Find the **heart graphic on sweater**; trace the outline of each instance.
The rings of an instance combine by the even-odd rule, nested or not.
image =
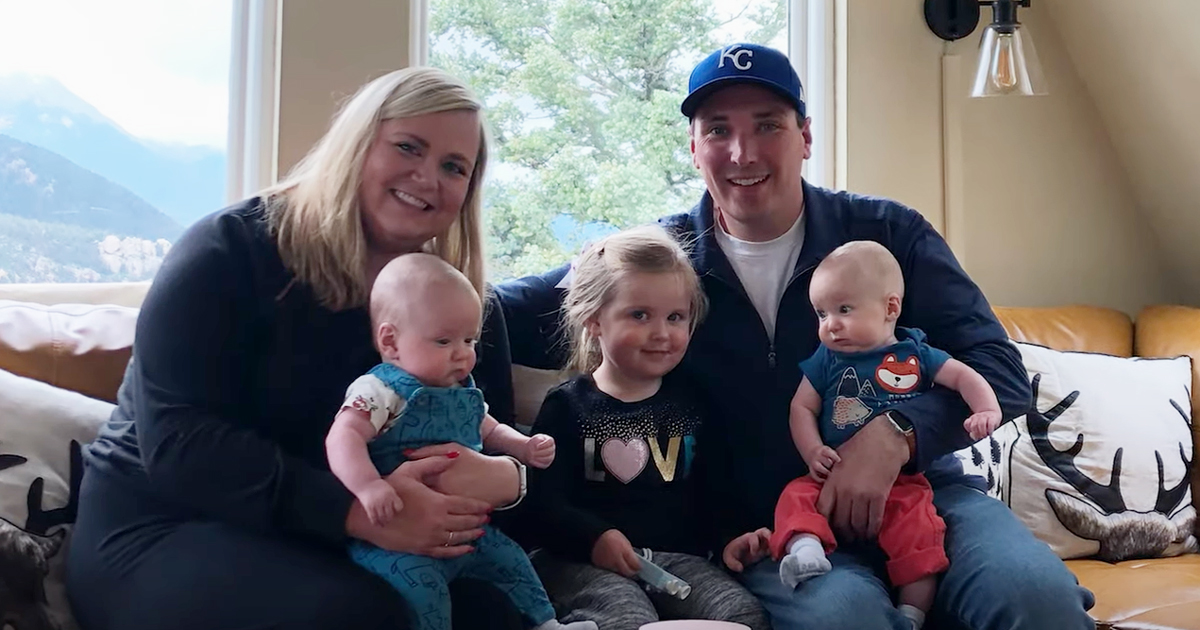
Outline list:
[[[649,450],[645,441],[639,438],[627,441],[616,438],[612,438],[605,441],[601,448],[601,458],[606,469],[615,477],[623,483],[627,484],[638,476],[645,467],[649,458]]]

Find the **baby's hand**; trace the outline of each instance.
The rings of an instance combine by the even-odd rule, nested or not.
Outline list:
[[[1002,419],[1000,411],[984,411],[970,416],[964,423],[964,427],[968,432],[972,439],[976,440],[980,440],[989,435],[998,427]]]
[[[821,445],[820,447],[811,451],[806,459],[812,476],[819,481],[823,482],[828,476],[833,466],[840,461],[840,457],[836,451],[827,445]]]
[[[403,508],[403,503],[392,486],[386,480],[380,479],[366,486],[357,496],[367,513],[372,524],[379,526],[386,524],[398,512]]]
[[[524,460],[526,464],[538,468],[547,468],[554,460],[556,451],[554,439],[548,435],[542,434],[537,434],[530,437],[525,446]]]

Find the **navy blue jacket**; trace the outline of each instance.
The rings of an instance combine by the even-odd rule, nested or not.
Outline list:
[[[775,502],[786,483],[807,471],[789,432],[789,403],[802,377],[798,364],[818,348],[818,323],[809,299],[809,284],[816,265],[837,246],[852,240],[872,239],[888,247],[902,267],[906,288],[899,325],[925,330],[929,343],[976,369],[994,388],[1006,420],[1025,412],[1032,398],[1021,359],[982,293],[959,265],[945,241],[919,213],[894,201],[820,189],[805,182],[804,243],[793,274],[780,302],[774,343],[770,340],[758,314],[714,237],[712,199],[707,193],[691,211],[659,220],[684,243],[694,243],[690,257],[711,303],[709,314],[698,328],[680,367],[711,394],[717,408],[711,413],[723,452],[723,461],[711,462],[718,481],[711,490],[726,508],[718,518],[723,541],[760,527],[772,527]],[[560,331],[560,306],[564,291],[555,287],[568,270],[565,266],[542,275],[523,278],[496,286],[514,363],[542,369],[563,365],[566,351]],[[972,443],[962,425],[970,410],[957,393],[937,386],[925,394],[894,407],[916,426],[916,466],[925,472],[935,487],[953,481],[973,483],[950,453]]]

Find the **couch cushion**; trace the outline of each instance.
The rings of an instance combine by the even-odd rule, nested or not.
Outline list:
[[[1090,306],[1066,306],[1049,308],[995,307],[994,312],[1013,340],[1041,345],[1060,350],[1084,351],[1129,357],[1133,350],[1133,327],[1129,316],[1117,310]]]
[[[50,605],[49,613],[63,629],[75,627],[68,610],[63,579],[65,552],[69,542],[70,526],[75,520],[79,486],[83,471],[81,447],[93,440],[101,424],[107,420],[113,408],[110,404],[0,370],[0,567],[5,567],[0,579],[1,604],[11,615],[19,612],[36,618],[47,613],[41,601],[44,596]]]
[[[1010,450],[1003,494],[1015,514],[1062,558],[1096,557],[1113,561],[1177,554],[1197,550],[1193,530],[1195,515],[1188,483],[1193,452],[1190,424],[1191,361],[1187,356],[1173,359],[1133,359],[1089,353],[1063,352],[1028,344],[1018,344],[1035,393],[1035,408],[1013,422],[1020,435]]]
[[[554,387],[569,379],[570,373],[565,370],[553,370],[537,369],[515,364],[512,366],[514,399],[514,422],[518,429],[528,433],[536,419],[547,392]]]
[[[99,399],[113,403],[131,353],[138,310],[133,308],[110,305],[65,304],[53,306],[24,302],[0,301],[0,368]]]
[[[1129,561],[1112,564],[1094,560],[1071,560],[1066,565],[1078,578],[1081,584],[1096,595],[1096,604],[1090,613],[1099,623],[1101,628],[1112,628],[1124,630],[1162,630],[1167,629],[1200,630],[1200,555],[1192,554],[1173,558]]]

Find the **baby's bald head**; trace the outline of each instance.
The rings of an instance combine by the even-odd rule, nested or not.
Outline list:
[[[848,242],[831,252],[820,264],[814,273],[813,284],[817,283],[818,277],[844,287],[853,287],[865,297],[876,297],[883,298],[891,294],[895,294],[902,299],[905,291],[904,281],[901,269],[895,258],[887,248],[874,241],[862,240]]]
[[[437,256],[423,253],[412,253],[395,258],[383,268],[373,284],[370,305],[374,342],[383,360],[399,367],[427,386],[450,387],[463,382],[475,365],[476,356],[475,347],[480,331],[482,315],[481,299],[472,285],[461,272]]]
[[[369,310],[376,329],[381,322],[399,323],[408,319],[408,307],[434,310],[458,301],[447,300],[448,296],[459,297],[468,295],[478,304],[479,297],[474,288],[464,274],[438,256],[425,253],[412,253],[396,257],[381,270],[372,287]]]

